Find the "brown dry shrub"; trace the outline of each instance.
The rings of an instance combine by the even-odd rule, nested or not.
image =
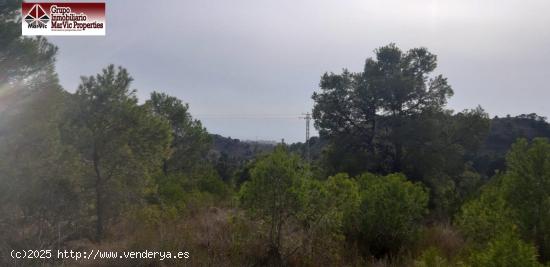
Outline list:
[[[260,225],[245,219],[238,209],[222,207],[212,207],[197,210],[184,215],[176,215],[154,214],[160,218],[148,221],[143,220],[141,225],[135,225],[129,237],[129,248],[134,250],[179,251],[187,251],[191,254],[189,259],[166,262],[174,266],[235,266],[252,265],[262,257],[266,250],[266,240],[259,230]]]
[[[441,252],[447,259],[451,259],[455,257],[460,254],[465,246],[465,241],[456,229],[454,229],[452,225],[447,223],[443,224],[436,224],[426,228],[422,231],[421,237],[418,243],[417,249],[419,249],[419,252],[423,251],[429,248],[435,248]]]

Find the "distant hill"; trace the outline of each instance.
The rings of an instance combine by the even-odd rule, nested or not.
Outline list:
[[[529,140],[538,137],[550,138],[550,125],[547,121],[546,117],[539,116],[533,113],[531,114],[524,114],[513,117],[509,116],[501,118],[495,116],[491,121],[491,129],[484,144],[476,154],[474,161],[474,167],[480,172],[490,176],[494,175],[497,170],[503,170],[505,166],[505,156],[511,145],[519,138],[525,138]]]
[[[505,156],[511,145],[519,138],[525,138],[529,140],[538,137],[550,138],[550,125],[545,117],[532,113],[533,114],[524,114],[513,117],[509,116],[500,118],[495,116],[491,121],[491,129],[484,143],[478,151],[469,153],[469,158],[473,163],[475,169],[480,172],[488,176],[493,176],[498,170],[504,170],[505,166]],[[214,134],[212,152],[216,158],[223,158],[236,164],[245,162],[253,158],[258,154],[271,151],[277,143],[276,142],[256,141],[244,141]],[[313,136],[310,140],[310,156],[312,160],[316,160],[320,158],[322,152],[328,144],[328,140]],[[306,145],[300,142],[289,145],[290,150],[305,158]]]
[[[223,180],[227,181],[235,177],[237,177],[236,183],[240,183],[248,179],[247,163],[252,160],[258,155],[264,153],[272,151],[276,144],[275,142],[259,141],[243,141],[229,137],[225,137],[216,134],[212,134],[213,143],[209,155],[210,160],[214,163],[215,168],[218,172]]]
[[[310,159],[314,161],[315,160],[319,159],[323,150],[328,144],[328,140],[320,138],[321,137],[314,136],[309,139],[309,143],[310,147],[309,146],[310,154]],[[294,143],[290,145],[290,151],[291,151],[303,157],[304,159],[306,156],[306,147],[305,143],[299,142],[298,143]]]
[[[529,114],[527,115],[521,115],[514,117],[506,116],[508,117],[500,118],[496,117],[492,119],[491,130],[489,135],[482,150],[488,153],[493,153],[502,154],[507,152],[511,144],[518,138],[526,138],[530,140],[536,137],[546,137],[550,138],[550,124],[547,122],[545,117],[538,116],[537,114]]]
[[[475,169],[480,172],[490,177],[500,170],[504,170],[505,166],[505,157],[512,144],[519,138],[524,138],[531,140],[537,137],[550,138],[550,123],[547,122],[547,118],[533,113],[531,114],[523,114],[518,116],[495,117],[491,120],[491,126],[490,131],[485,141],[478,151],[471,151],[467,156],[473,163]],[[318,159],[328,143],[328,140],[317,137],[310,138],[310,153],[312,161]],[[305,155],[305,147],[304,143],[297,143],[290,145],[292,151],[303,156]]]
[[[231,158],[239,160],[239,161],[253,159],[258,153],[268,152],[272,150],[276,144],[276,142],[266,141],[242,141],[238,139],[234,139],[230,137],[225,137],[216,134],[212,134],[213,141],[212,152],[217,153],[221,155],[224,154]]]

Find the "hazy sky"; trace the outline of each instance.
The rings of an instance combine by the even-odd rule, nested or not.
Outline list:
[[[403,49],[424,46],[439,57],[439,68],[435,71],[447,77],[455,92],[448,106],[457,111],[482,105],[492,116],[535,112],[550,117],[550,1],[507,0],[401,1],[292,0],[170,1],[107,0],[107,35],[103,37],[54,37],[50,38],[60,49],[57,66],[61,82],[68,91],[75,91],[80,76],[94,74],[110,63],[125,66],[136,80],[132,86],[138,90],[140,99],[144,101],[152,90],[159,90],[175,96],[190,104],[192,114],[202,120],[210,132],[243,139],[256,139],[304,141],[305,123],[296,117],[312,108],[311,96],[324,72],[339,72],[344,68],[359,72],[366,58],[372,56],[375,48],[393,42]]]

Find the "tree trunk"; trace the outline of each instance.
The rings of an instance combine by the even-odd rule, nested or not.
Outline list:
[[[103,237],[104,228],[103,223],[103,206],[102,195],[101,183],[97,179],[96,186],[96,214],[97,218],[96,223],[96,241],[100,243]]]
[[[168,173],[168,164],[166,159],[163,160],[162,168],[163,174],[166,176]]]
[[[94,148],[93,162],[96,179],[95,187],[96,199],[96,214],[97,218],[96,223],[96,241],[100,243],[103,237],[104,229],[103,221],[104,223],[103,213],[104,215],[103,208],[103,181],[99,167],[99,157],[97,152]]]

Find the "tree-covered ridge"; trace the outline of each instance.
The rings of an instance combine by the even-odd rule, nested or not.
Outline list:
[[[533,113],[531,114],[522,114],[517,116],[495,117],[491,120],[491,129],[484,143],[481,147],[474,161],[477,170],[481,173],[491,176],[497,172],[505,169],[505,155],[515,141],[519,138],[525,138],[529,140],[539,137],[550,138],[550,125],[545,118]]]
[[[490,128],[486,137],[478,149],[471,151],[467,158],[473,165],[476,171],[483,175],[492,176],[497,172],[505,169],[505,157],[512,144],[519,138],[526,138],[528,141],[538,137],[550,138],[550,125],[545,118],[533,113],[531,114],[522,114],[515,116],[500,117],[496,116],[490,120]],[[315,159],[321,158],[329,149],[328,145],[329,139],[321,137],[312,137],[309,142],[311,157]],[[291,144],[292,150],[301,155],[305,155],[305,143],[300,143]]]

